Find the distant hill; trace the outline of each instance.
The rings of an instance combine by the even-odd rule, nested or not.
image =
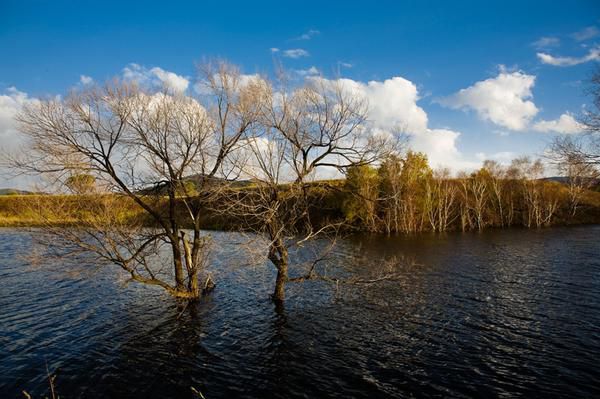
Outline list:
[[[254,184],[254,180],[228,180],[216,177],[207,178],[199,174],[188,176],[183,178],[183,183],[191,183],[193,187],[197,188],[201,185],[204,180],[211,180],[217,182],[227,181],[231,187],[249,187]],[[136,192],[139,194],[154,194],[152,195],[161,194],[161,195],[166,194],[165,187],[166,183],[164,183],[154,187],[145,188]]]
[[[227,181],[233,187],[247,187],[253,184],[253,180],[228,180],[216,177],[213,177],[209,179],[218,182],[223,181]],[[193,183],[197,186],[201,184],[206,178],[199,174],[195,175],[192,175],[185,178],[184,177],[184,181],[189,181]]]
[[[565,184],[569,183],[568,182],[568,178],[563,176],[552,176],[550,177],[546,177],[541,179],[541,180],[548,181],[553,181]]]
[[[28,191],[15,189],[9,188],[3,188],[1,189],[0,190],[0,195],[28,195],[33,194],[32,192]]]
[[[560,176],[555,176],[551,177],[547,177],[540,180],[548,181],[559,182],[557,183],[568,184],[569,182],[568,177]],[[593,179],[593,180],[588,188],[593,191],[595,191],[600,192],[600,179]]]

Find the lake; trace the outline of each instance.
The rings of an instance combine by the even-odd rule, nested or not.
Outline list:
[[[274,277],[271,266],[242,266],[230,242],[242,239],[235,233],[214,233],[216,290],[196,306],[186,308],[159,289],[127,283],[116,267],[86,264],[86,259],[31,262],[24,256],[33,251],[29,231],[16,229],[0,229],[0,398],[22,397],[22,389],[37,397],[48,393],[46,367],[57,374],[56,387],[60,397],[137,397],[142,398],[193,397],[191,386],[207,398],[277,398],[508,397],[600,397],[600,225],[536,230],[517,229],[407,237],[355,236],[339,241],[337,267],[356,272],[380,265],[387,257],[396,256],[415,261],[402,267],[399,280],[366,287],[335,287],[320,281],[289,285],[285,309],[276,309],[269,299]],[[90,272],[74,273],[83,268]]]

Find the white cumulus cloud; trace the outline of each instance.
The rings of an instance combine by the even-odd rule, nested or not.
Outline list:
[[[457,147],[457,142],[461,133],[448,129],[430,128],[427,113],[417,103],[420,99],[417,87],[413,82],[401,77],[394,77],[383,81],[370,81],[366,83],[348,79],[340,79],[341,85],[355,95],[362,97],[367,101],[369,110],[368,123],[374,131],[385,132],[392,132],[400,129],[409,136],[411,147],[415,150],[423,152],[428,156],[431,165],[435,167],[448,166],[456,170],[464,168],[472,169],[478,165],[465,160]]]
[[[19,91],[15,87],[11,87],[5,90],[4,94],[0,94],[0,154],[10,153],[17,149],[23,142],[23,138],[18,131],[15,117],[22,108],[27,105],[33,105],[39,102],[39,100],[29,97],[27,93]],[[11,187],[23,189],[27,189],[32,180],[25,177],[9,179],[5,178],[11,175],[10,171],[0,168],[0,187]]]
[[[412,135],[411,140],[411,144],[414,149],[425,153],[428,157],[431,166],[435,168],[442,167],[449,167],[455,171],[465,169],[475,169],[478,165],[472,162],[465,160],[463,156],[457,147],[457,142],[460,136],[459,132],[447,129],[428,129],[420,133]]]
[[[186,91],[189,85],[189,80],[185,77],[163,69],[159,67],[154,67],[149,69],[134,63],[127,65],[123,70],[123,77],[128,80],[135,81],[141,84],[148,84],[154,86],[161,86],[178,93],[182,93]]]
[[[538,109],[531,99],[532,95],[532,89],[535,83],[535,76],[518,71],[509,73],[502,68],[498,76],[481,81],[450,96],[439,100],[439,104],[455,109],[474,110],[482,120],[487,120],[497,125],[513,130],[520,131],[526,129],[530,121],[538,113]]]
[[[18,90],[14,87],[10,87],[5,92],[5,94],[0,95],[0,143],[4,149],[16,146],[20,142],[18,131],[16,125],[15,117],[22,107],[28,104],[33,104],[38,102],[38,100],[30,97],[25,93]]]
[[[542,120],[538,122],[533,125],[533,130],[541,132],[550,133],[570,134],[574,134],[582,132],[583,128],[581,124],[577,122],[573,116],[569,113],[563,113],[558,119],[554,120]]]
[[[189,80],[183,77],[172,72],[166,71],[158,67],[154,67],[149,71],[152,73],[168,88],[172,89],[177,92],[181,93],[186,91],[189,84]]]

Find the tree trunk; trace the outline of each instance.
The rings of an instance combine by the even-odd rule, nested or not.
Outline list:
[[[189,289],[192,294],[196,297],[200,297],[200,292],[198,278],[198,272],[199,271],[195,270],[190,274],[189,279]]]
[[[285,284],[288,278],[287,273],[287,264],[281,263],[276,270],[278,270],[277,275],[274,293],[273,296],[273,300],[276,302],[283,302],[285,298]]]
[[[275,289],[272,298],[274,301],[280,303],[284,301],[285,297],[285,285],[288,279],[288,252],[287,248],[281,239],[276,239],[269,250],[269,258],[276,267],[277,269],[277,275]]]
[[[181,231],[181,237],[183,245],[188,275],[188,290],[195,298],[200,296],[198,281],[198,266],[193,258],[192,253],[189,242],[187,239],[185,232]]]
[[[184,277],[183,270],[182,257],[181,250],[179,244],[179,237],[176,236],[175,239],[171,238],[171,243],[173,256],[175,276],[177,290],[185,290]]]

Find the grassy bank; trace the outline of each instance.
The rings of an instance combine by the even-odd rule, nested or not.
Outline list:
[[[76,226],[81,224],[102,222],[108,217],[119,223],[151,226],[152,222],[143,209],[128,197],[117,195],[31,195],[8,195],[0,196],[0,227]],[[346,222],[349,229],[356,231],[379,231],[355,216],[355,208],[350,213],[348,204],[358,201],[361,212],[367,208],[364,198],[357,198],[351,187],[347,187],[347,182],[340,180],[316,183],[311,188],[312,198],[310,210],[311,218],[316,225],[321,225],[327,221]],[[576,215],[573,217],[565,204],[561,205],[553,218],[552,225],[600,223],[600,192],[588,190],[583,193]],[[217,213],[206,211],[202,219],[203,229],[222,230],[235,230],[243,223],[224,213]],[[166,212],[164,196],[147,196],[145,201],[161,212]],[[181,224],[186,227],[186,209],[182,203],[177,210]],[[486,227],[500,227],[491,214],[486,216],[488,222]],[[459,219],[457,216],[447,230],[461,230]],[[415,216],[421,219],[425,217],[425,212],[416,211]],[[559,193],[567,187],[554,182]],[[430,230],[427,223],[423,222],[421,232]],[[253,190],[253,187],[237,188],[237,190]],[[381,212],[374,208],[375,213],[380,212],[374,217],[381,217]],[[521,221],[515,219],[514,225],[522,225]],[[516,209],[517,214],[524,213],[523,209]]]
[[[108,205],[114,205],[118,203],[119,212],[123,220],[138,220],[145,217],[142,209],[127,198],[113,195],[31,195],[12,195],[0,196],[0,227],[36,227],[49,225],[58,226],[75,226],[88,220],[92,220],[98,216],[99,212]]]

